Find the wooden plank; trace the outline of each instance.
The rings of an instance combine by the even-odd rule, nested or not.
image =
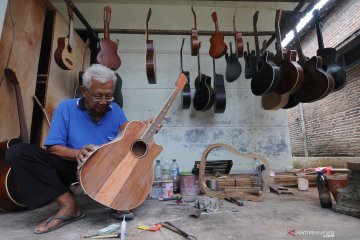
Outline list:
[[[33,96],[35,91],[39,56],[40,52],[44,21],[46,8],[49,4],[44,0],[13,0],[8,2],[8,7],[5,14],[4,22],[0,45],[0,87],[1,105],[0,110],[1,122],[6,124],[0,124],[0,141],[19,136],[20,132],[19,120],[16,105],[16,99],[14,87],[6,78],[3,78],[4,69],[7,67],[12,69],[16,74],[19,81],[23,97],[25,112],[25,116],[28,129],[30,133],[33,107]],[[11,8],[11,16],[9,10]]]

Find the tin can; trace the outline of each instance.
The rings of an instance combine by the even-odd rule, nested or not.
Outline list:
[[[173,196],[173,181],[171,180],[166,180],[168,181],[163,181],[162,184],[162,197],[165,198],[172,198]]]

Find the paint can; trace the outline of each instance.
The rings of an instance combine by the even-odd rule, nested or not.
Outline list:
[[[165,198],[172,198],[173,196],[173,181],[171,180],[166,180],[162,181],[162,197]]]
[[[200,194],[200,188],[198,178],[198,176],[193,174],[190,172],[182,172],[178,175],[180,175],[180,193],[183,195],[189,195],[191,196]]]

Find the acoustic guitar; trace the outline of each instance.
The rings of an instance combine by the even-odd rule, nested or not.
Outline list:
[[[303,103],[307,103],[316,101],[321,99],[325,97],[333,91],[334,85],[334,81],[333,77],[322,69],[322,58],[318,56],[313,56],[310,60],[304,56],[303,52],[301,47],[300,38],[295,28],[294,30],[295,38],[296,43],[297,51],[299,55],[299,63],[304,70],[304,79],[303,83],[299,89],[295,92],[293,94],[296,100]]]
[[[233,17],[233,29],[234,33],[235,47],[235,53],[238,58],[239,58],[243,57],[244,51],[243,41],[242,37],[242,33],[241,32],[237,32],[236,28],[235,19],[236,13],[236,9],[235,9]]]
[[[194,9],[192,5],[191,8],[194,18],[194,28],[191,29],[191,43],[190,41],[191,47],[191,55],[193,56],[197,56],[199,49],[199,43],[197,27],[196,15]]]
[[[155,48],[154,41],[149,39],[148,34],[148,25],[151,15],[152,11],[151,8],[149,8],[146,20],[146,30],[145,28],[146,39],[145,43],[146,49],[146,58],[145,56],[146,62],[146,72],[149,85],[150,84],[156,84],[156,61],[155,56],[156,58],[155,52]]]
[[[256,11],[253,18],[253,22],[255,41],[256,53],[257,65],[256,70],[253,75],[251,83],[251,90],[254,95],[259,96],[267,95],[274,91],[276,88],[280,78],[280,69],[272,60],[274,56],[273,53],[267,51],[263,53],[260,60],[260,52],[258,36],[257,29],[257,23],[259,11]]]
[[[213,60],[213,72],[214,84],[214,88],[215,96],[213,105],[214,109],[214,113],[222,113],[225,111],[226,105],[226,94],[225,89],[224,76],[220,74],[216,73],[215,60],[214,58]]]
[[[335,48],[325,48],[322,34],[320,26],[320,22],[319,11],[315,9],[314,14],[314,19],[316,27],[317,36],[319,49],[317,51],[317,56],[320,56],[322,59],[322,69],[328,73],[333,77],[334,81],[334,87],[333,91],[337,91],[345,87],[346,83],[346,74],[345,70],[336,63],[336,59],[337,53]]]
[[[0,143],[0,210],[7,211],[12,211],[21,210],[26,208],[21,201],[21,191],[18,184],[16,179],[8,163],[5,158],[6,152],[7,149],[14,144],[21,142],[29,143],[30,139],[27,128],[22,96],[20,87],[15,72],[8,68],[5,68],[5,74],[6,78],[12,82],[15,87],[17,104],[19,119],[20,128],[20,132],[21,138],[14,138]]]
[[[153,141],[153,137],[159,124],[162,122],[166,114],[177,96],[186,84],[187,80],[186,76],[180,72],[175,89],[163,106],[161,110],[150,125],[148,125],[141,121],[131,121],[127,123],[126,127],[115,139],[96,148],[92,153],[78,168],[79,181],[86,194],[98,202],[113,209],[122,210],[129,210],[137,207],[145,200],[149,193],[153,182],[153,161],[162,152],[162,147]]]
[[[303,82],[304,76],[304,71],[300,65],[296,62],[297,56],[297,52],[294,50],[290,50],[284,53],[281,44],[282,40],[281,39],[280,26],[281,14],[281,10],[276,10],[275,27],[276,47],[277,53],[275,57],[274,57],[274,61],[280,66],[280,70],[281,74],[280,77],[279,82],[275,91],[276,93],[281,94],[291,94],[300,88]]]
[[[256,68],[256,55],[255,50],[251,50],[250,52],[249,43],[248,41],[247,43],[247,51],[244,52],[245,70],[245,78],[248,79],[252,79],[254,72],[255,74]]]
[[[57,44],[58,44],[57,48],[54,53],[54,59],[58,66],[64,70],[72,70],[74,67],[76,63],[75,62],[75,54],[72,47],[74,43],[73,34],[73,13],[72,6],[68,0],[66,2],[67,10],[69,18],[69,28],[67,37],[62,37],[58,38]]]
[[[190,75],[189,71],[184,71],[183,68],[183,58],[182,54],[185,38],[183,38],[182,41],[182,43],[180,51],[180,70],[187,78],[187,82],[184,87],[182,91],[181,98],[182,105],[182,109],[189,109],[191,105],[191,92],[190,79]]]
[[[215,98],[215,94],[214,90],[211,86],[211,77],[201,73],[200,60],[200,48],[197,56],[198,66],[198,75],[194,82],[195,86],[195,91],[193,101],[193,105],[195,110],[200,111],[206,111],[210,109],[213,105]],[[201,47],[201,41],[199,46],[200,47]]]
[[[119,42],[117,41],[115,42],[110,39],[109,32],[109,26],[111,19],[111,9],[109,6],[105,6],[104,9],[104,36],[105,37],[100,40],[100,52],[98,53],[96,58],[97,62],[113,70],[114,70],[118,69],[121,65],[121,60],[117,52]]]
[[[232,50],[232,46],[231,42],[229,42],[230,50],[230,55],[227,54],[229,53],[225,53],[226,67],[225,75],[227,83],[228,82],[232,82],[239,78],[241,74],[242,70],[241,64],[240,63],[237,57],[233,52]]]
[[[215,31],[212,35],[210,39],[210,45],[209,54],[211,57],[216,59],[222,57],[227,51],[227,46],[224,41],[224,37],[222,33],[219,30],[217,18],[217,14],[216,12],[212,12],[211,16],[212,16],[213,21],[215,24]]]

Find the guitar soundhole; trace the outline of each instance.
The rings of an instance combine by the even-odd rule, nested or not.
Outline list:
[[[138,140],[134,142],[132,146],[132,153],[135,157],[140,158],[141,158],[146,155],[147,151],[147,144],[144,142],[140,140]]]
[[[70,64],[71,65],[73,65],[73,63],[70,59],[66,58],[65,57],[66,62]]]

